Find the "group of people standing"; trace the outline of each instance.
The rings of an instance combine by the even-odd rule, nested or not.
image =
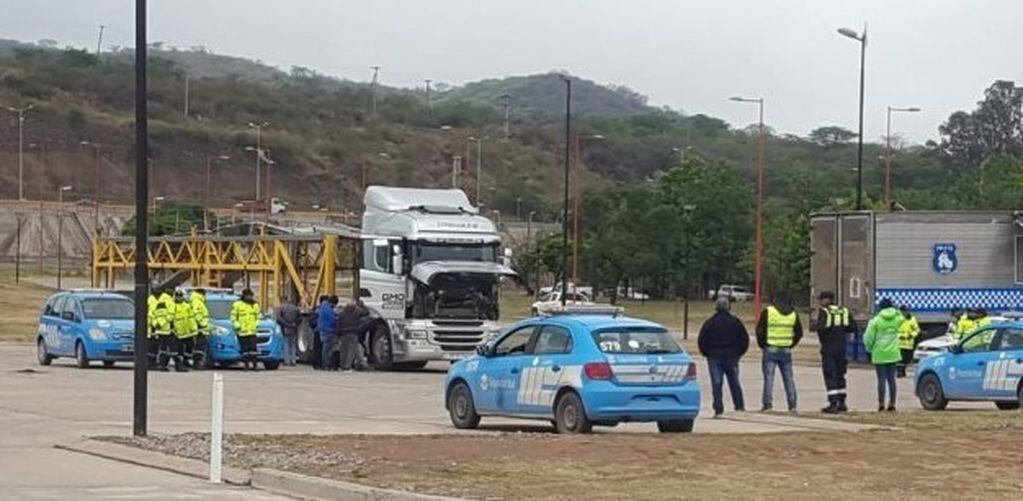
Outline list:
[[[868,323],[864,331],[863,344],[877,373],[879,411],[895,411],[897,390],[895,379],[906,375],[906,366],[912,361],[914,344],[920,331],[918,322],[905,306],[897,309],[889,299],[881,299],[878,313]],[[727,297],[719,297],[715,304],[715,313],[702,325],[698,339],[699,350],[706,357],[710,376],[715,417],[720,417],[724,413],[723,384],[727,380],[735,411],[745,411],[745,402],[739,375],[739,362],[749,349],[749,334],[744,324],[730,312],[731,300]],[[756,342],[762,353],[761,366],[763,380],[762,413],[773,409],[773,387],[775,371],[781,373],[789,413],[797,413],[798,398],[793,369],[792,351],[803,339],[803,327],[790,299],[781,296],[760,313],[755,329]],[[816,327],[820,344],[821,366],[829,404],[820,411],[827,413],[840,413],[849,410],[846,401],[847,343],[858,331],[848,308],[835,304],[835,294],[823,291],[818,297],[820,305]]]
[[[372,322],[370,312],[358,297],[339,309],[339,298],[335,296],[321,296],[314,316],[313,329],[320,348],[320,356],[314,367],[321,370],[334,371],[365,370],[368,366],[362,341]]]

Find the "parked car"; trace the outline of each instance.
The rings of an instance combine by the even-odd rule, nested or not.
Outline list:
[[[754,293],[746,287],[737,285],[723,284],[715,291],[710,291],[708,295],[709,299],[713,300],[721,296],[729,297],[734,301],[741,302],[754,300]]]
[[[50,365],[54,359],[61,357],[73,357],[78,368],[87,368],[93,360],[100,361],[106,367],[113,366],[118,361],[132,361],[134,351],[134,302],[121,294],[105,291],[81,290],[55,293],[47,299],[40,316],[37,332],[37,358],[40,365]]]
[[[475,428],[484,416],[503,416],[551,421],[559,433],[589,433],[593,426],[611,426],[627,421],[656,422],[660,432],[691,432],[700,407],[700,390],[694,361],[663,326],[648,321],[611,314],[566,314],[523,320],[506,329],[497,339],[479,347],[476,355],[453,365],[445,380],[445,404],[454,426],[461,429]]]
[[[242,355],[236,332],[230,320],[231,306],[240,297],[229,290],[209,290],[205,296],[211,319],[211,335],[209,341],[209,356],[204,359],[208,367],[215,365],[227,366],[241,361]],[[283,336],[277,323],[268,315],[264,315],[258,324],[257,335],[258,359],[267,370],[277,370],[283,360]]]
[[[540,296],[539,300],[533,303],[531,309],[531,315],[536,316],[546,314],[560,306],[562,296],[559,291],[554,291]],[[566,297],[566,303],[576,305],[590,305],[594,304],[589,296],[581,292],[570,292]]]
[[[950,401],[992,401],[999,409],[1006,410],[1019,409],[1023,401],[1023,322],[1015,320],[994,323],[974,331],[942,353],[921,360],[915,378],[916,394],[923,408],[929,410],[944,410]]]

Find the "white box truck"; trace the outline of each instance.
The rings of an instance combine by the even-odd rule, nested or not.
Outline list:
[[[1010,212],[987,212],[908,211],[904,212],[859,212],[816,214],[811,217],[811,291],[814,308],[818,293],[827,290],[835,292],[839,303],[848,306],[862,329],[881,298],[889,298],[899,305],[907,305],[918,318],[927,337],[944,334],[952,308],[984,308],[991,314],[1023,310],[1023,214]]]
[[[361,232],[362,244],[359,295],[376,320],[368,340],[369,361],[377,368],[421,367],[432,360],[457,360],[469,355],[498,332],[500,279],[515,274],[508,265],[510,250],[502,251],[500,239],[493,222],[479,214],[462,191],[454,189],[419,189],[372,186],[366,190]]]

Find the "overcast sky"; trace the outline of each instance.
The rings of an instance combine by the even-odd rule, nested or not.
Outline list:
[[[727,101],[729,95],[764,96],[768,123],[778,131],[803,135],[816,126],[836,124],[856,129],[859,43],[836,34],[836,27],[847,26],[860,30],[868,22],[865,138],[877,141],[884,133],[885,106],[920,106],[924,112],[897,116],[894,129],[916,143],[937,137],[937,127],[952,111],[971,108],[994,79],[1023,80],[1023,1],[1017,0],[522,0],[508,1],[466,0],[150,0],[150,39],[182,47],[204,45],[216,52],[253,58],[286,69],[295,64],[355,80],[368,80],[371,65],[382,65],[381,80],[390,85],[421,86],[424,79],[457,84],[484,78],[563,70],[603,83],[624,84],[648,96],[652,104],[720,117],[739,127],[755,120],[755,108]],[[99,24],[109,25],[103,46],[133,46],[133,0],[0,0],[0,37],[34,41],[44,38],[94,49]]]

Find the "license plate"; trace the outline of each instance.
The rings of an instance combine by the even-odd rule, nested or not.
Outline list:
[[[461,360],[469,357],[470,353],[446,353],[441,357],[445,360]]]
[[[133,344],[124,344],[121,349],[125,352],[132,352],[134,347]]]

